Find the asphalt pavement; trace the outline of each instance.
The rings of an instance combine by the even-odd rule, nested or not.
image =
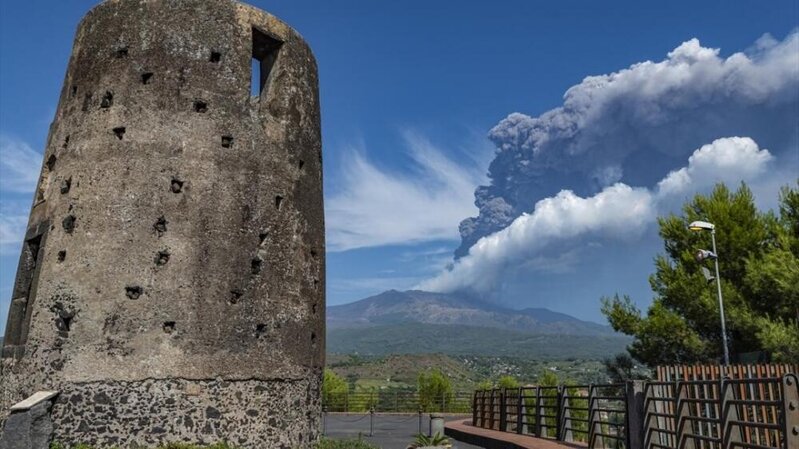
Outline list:
[[[429,414],[422,414],[421,426],[418,414],[374,414],[373,420],[368,413],[327,413],[324,418],[324,433],[327,438],[336,439],[346,439],[361,438],[383,449],[406,449],[420,431],[426,434],[429,432]],[[479,449],[479,447],[460,442],[456,440],[451,440],[453,449]],[[465,415],[446,415],[445,421],[469,418]]]

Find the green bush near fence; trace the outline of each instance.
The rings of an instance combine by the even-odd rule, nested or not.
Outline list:
[[[361,439],[335,440],[324,438],[323,437],[315,447],[315,449],[379,449],[378,446],[375,446]]]

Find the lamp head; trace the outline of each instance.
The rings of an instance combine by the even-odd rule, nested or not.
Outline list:
[[[707,250],[699,249],[695,255],[695,259],[700,263],[704,261],[704,260],[713,259],[717,259],[717,255],[713,252]]]
[[[711,223],[703,221],[694,221],[688,225],[688,229],[692,231],[712,231],[715,229],[715,225]]]

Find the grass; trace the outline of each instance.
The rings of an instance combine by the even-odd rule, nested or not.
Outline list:
[[[335,440],[324,438],[322,438],[315,448],[318,449],[379,449],[379,448],[361,439]]]

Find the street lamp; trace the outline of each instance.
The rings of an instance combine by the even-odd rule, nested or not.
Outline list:
[[[700,250],[696,255],[697,262],[701,262],[708,259],[713,259],[715,266],[715,280],[717,284],[718,299],[720,308],[721,326],[724,355],[724,362],[725,366],[729,366],[729,355],[723,301],[720,281],[718,259],[715,238],[715,225],[711,223],[703,221],[694,221],[688,225],[688,230],[699,232],[710,232],[712,240],[712,251]],[[705,273],[705,277],[709,281],[713,278]]]

